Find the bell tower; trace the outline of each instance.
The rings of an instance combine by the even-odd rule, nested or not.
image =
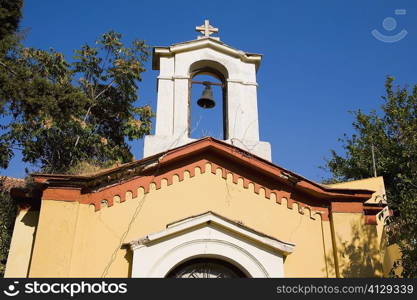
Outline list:
[[[270,161],[271,157],[271,150],[270,143],[259,141],[259,128],[257,102],[257,87],[256,74],[261,61],[262,55],[243,51],[235,49],[221,42],[219,37],[210,36],[219,31],[206,20],[204,24],[196,27],[196,31],[203,33],[194,40],[171,45],[167,47],[154,47],[153,51],[152,64],[153,69],[160,71],[157,80],[157,102],[155,135],[146,136],[144,143],[144,157],[159,153],[195,141],[190,136],[190,117],[191,85],[196,84],[203,84],[205,89],[198,103],[201,107],[209,109],[215,105],[223,105],[223,121],[224,141]],[[220,83],[206,82],[199,82],[192,79],[199,74],[210,75],[217,79]],[[213,99],[211,92],[211,85],[220,85],[222,90],[222,99]]]

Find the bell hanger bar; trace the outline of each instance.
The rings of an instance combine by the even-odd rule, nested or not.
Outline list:
[[[193,81],[190,83],[195,84],[211,85],[221,86],[224,87],[224,85],[225,84],[221,83],[206,81]]]

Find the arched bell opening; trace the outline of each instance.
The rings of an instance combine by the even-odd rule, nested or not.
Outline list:
[[[218,63],[213,61],[199,61],[191,65],[190,70],[189,90],[188,131],[189,137],[198,139],[207,136],[211,136],[218,139],[222,139],[226,140],[228,138],[227,119],[227,83],[228,73],[225,67]]]

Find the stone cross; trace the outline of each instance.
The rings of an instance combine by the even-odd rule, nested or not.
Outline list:
[[[197,29],[195,30],[203,34],[205,36],[198,36],[198,39],[204,38],[208,38],[212,34],[219,31],[218,28],[216,28],[209,24],[209,20],[205,20],[204,25],[198,26],[194,29]],[[220,38],[216,37],[210,37],[218,40]]]

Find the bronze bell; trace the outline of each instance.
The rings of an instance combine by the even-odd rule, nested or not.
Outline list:
[[[198,105],[203,108],[208,109],[212,108],[215,106],[215,102],[213,98],[213,95],[212,90],[210,84],[204,83],[203,83],[205,86],[205,88],[200,98],[197,102]]]

